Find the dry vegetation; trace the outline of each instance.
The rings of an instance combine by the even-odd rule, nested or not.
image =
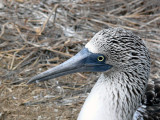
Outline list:
[[[26,85],[26,81],[30,79],[33,76],[37,74],[61,63],[78,52],[96,32],[102,29],[110,27],[121,27],[132,31],[140,36],[146,43],[151,54],[152,66],[150,80],[160,81],[160,0],[81,0],[24,0],[0,0],[0,119],[3,120],[75,120],[83,102],[98,76],[92,73],[79,73],[62,77],[46,82],[38,84]]]

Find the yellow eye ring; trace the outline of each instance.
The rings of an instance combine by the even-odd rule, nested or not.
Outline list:
[[[104,56],[99,56],[97,57],[98,61],[102,62],[103,60],[104,62]]]

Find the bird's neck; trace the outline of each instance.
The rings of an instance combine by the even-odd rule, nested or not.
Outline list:
[[[136,83],[132,83],[132,80],[128,80],[129,78],[128,79],[129,76],[124,73],[118,73],[117,71],[117,73],[107,76],[103,74],[101,76],[93,88],[91,92],[85,102],[79,115],[78,120],[132,120],[133,116],[134,113],[139,105],[140,105],[143,92],[143,90],[142,90],[145,86],[144,87],[140,82]],[[143,86],[139,88],[136,87],[138,84]],[[131,78],[129,79],[133,79],[135,78]],[[139,92],[142,91],[141,93]]]

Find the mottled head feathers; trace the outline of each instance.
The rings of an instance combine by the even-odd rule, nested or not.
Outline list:
[[[106,56],[106,63],[109,64],[113,65],[114,68],[114,66],[117,68],[124,69],[129,67],[129,66],[133,67],[139,64],[140,65],[142,63],[146,70],[150,68],[150,62],[148,53],[147,49],[144,44],[140,37],[127,30],[127,31],[121,28],[108,28],[110,29],[105,29],[100,31],[87,43],[85,47],[89,49],[90,52],[96,53],[100,53]]]

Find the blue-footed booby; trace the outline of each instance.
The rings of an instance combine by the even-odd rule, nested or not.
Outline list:
[[[77,120],[133,120],[131,119],[138,120],[142,119],[137,119],[133,117],[135,112],[140,106],[145,97],[145,92],[150,72],[150,59],[148,51],[146,47],[141,38],[134,34],[130,31],[125,30],[121,28],[108,28],[110,29],[105,29],[95,34],[93,38],[89,41],[81,51],[71,58],[63,63],[57,66],[39,74],[31,78],[27,83],[32,83],[52,79],[61,76],[77,72],[100,72],[102,73],[96,83],[92,89],[83,106],[81,110]]]

